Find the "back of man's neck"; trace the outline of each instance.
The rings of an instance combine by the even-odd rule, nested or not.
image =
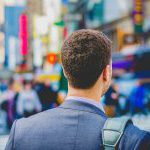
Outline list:
[[[98,102],[99,102],[99,101],[101,97],[101,92],[96,91],[98,90],[86,89],[79,89],[69,88],[68,91],[68,95],[66,96],[71,97],[69,96],[80,97],[85,98],[90,100],[90,99],[95,101]]]

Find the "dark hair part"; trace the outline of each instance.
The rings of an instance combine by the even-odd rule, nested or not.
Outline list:
[[[64,70],[65,73],[70,85],[74,87],[75,88],[83,89],[87,89],[91,87],[95,84],[105,67],[110,63],[111,55],[111,41],[101,32],[93,30],[85,29],[81,30],[79,30],[71,34],[65,41],[62,47],[61,52],[61,59]]]

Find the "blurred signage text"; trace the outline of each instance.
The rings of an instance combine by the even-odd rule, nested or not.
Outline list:
[[[28,53],[28,18],[26,14],[21,14],[20,19],[20,37],[21,51],[22,56],[23,55],[27,55]]]

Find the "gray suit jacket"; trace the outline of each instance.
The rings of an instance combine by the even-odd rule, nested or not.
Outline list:
[[[40,113],[25,119],[22,119],[14,122],[10,135],[10,137],[5,150],[103,150],[102,139],[102,135],[101,131],[105,122],[107,118],[105,114],[99,109],[93,105],[78,101],[66,100],[60,107]],[[122,150],[148,150],[150,147],[150,137],[149,133],[140,130],[133,125],[129,124],[126,129],[117,147]]]

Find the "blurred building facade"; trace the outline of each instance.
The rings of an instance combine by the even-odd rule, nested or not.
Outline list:
[[[29,63],[33,65],[32,67],[38,68],[36,67],[42,67],[42,66],[46,68],[47,65],[50,65],[46,58],[51,53],[58,54],[58,51],[60,51],[60,47],[62,39],[62,27],[58,25],[54,24],[61,21],[61,0],[58,0],[54,1],[50,0],[32,1],[28,0],[27,3],[26,13],[29,18],[29,51],[32,52],[31,58],[32,62]],[[36,6],[35,4],[36,2]]]
[[[10,1],[6,1],[8,0],[4,1],[3,2],[4,6],[3,10],[4,14],[4,24],[5,42],[5,46],[4,44],[5,50],[5,55],[4,60],[5,58],[4,64],[5,68],[9,69],[10,70],[15,70],[16,67],[20,62],[22,58],[20,47],[20,27],[20,16],[23,12],[25,8],[25,1],[22,0],[18,2],[14,0]]]
[[[37,68],[43,68],[48,71],[53,65],[48,56],[59,55],[60,50],[62,42],[69,34],[78,29],[86,28],[90,28],[95,29],[102,31],[108,35],[113,42],[113,52],[118,52],[123,50],[127,47],[135,47],[139,45],[144,44],[148,45],[150,42],[150,0],[90,0],[31,0],[19,0],[21,1],[13,0],[2,0],[1,2],[0,9],[1,13],[0,18],[0,43],[1,51],[0,66],[3,66],[11,70],[20,71],[33,70]],[[5,40],[3,39],[5,34]]]
[[[116,1],[110,0],[94,0],[90,1],[78,0],[69,0],[68,3],[68,12],[65,18],[70,32],[72,32],[72,30],[84,28],[88,28],[97,29],[104,32],[105,33],[111,38],[114,44],[113,51],[113,52],[120,51],[124,46],[128,45],[145,44],[149,43],[149,28],[150,30],[149,19],[150,14],[149,10],[150,4],[149,6],[150,1],[148,0],[115,0]]]

